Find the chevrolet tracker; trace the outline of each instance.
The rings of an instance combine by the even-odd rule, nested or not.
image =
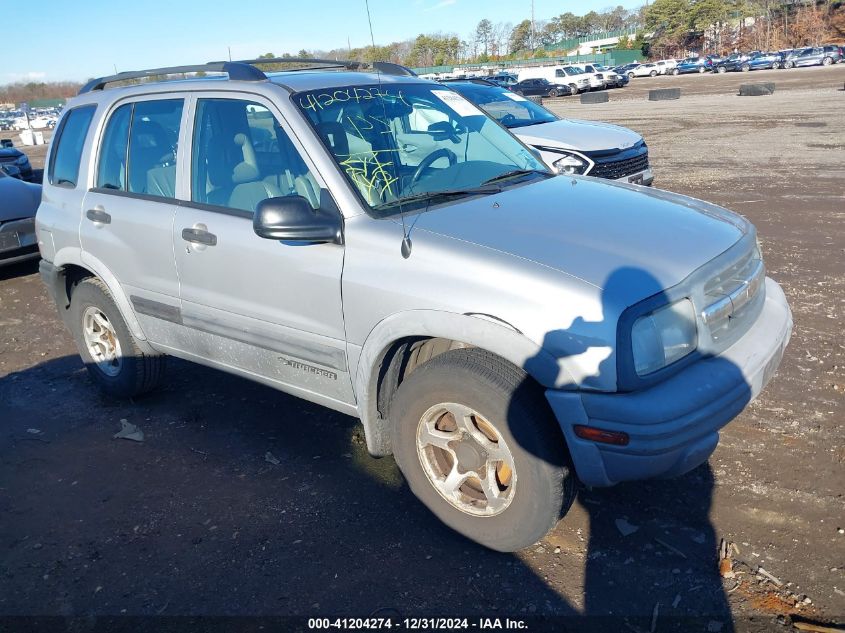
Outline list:
[[[414,494],[449,527],[490,548],[510,552],[543,538],[573,502],[577,480],[589,486],[680,475],[706,461],[717,445],[720,428],[738,415],[775,373],[792,328],[791,312],[779,285],[766,276],[754,226],[740,216],[699,200],[631,184],[552,172],[526,145],[458,93],[392,64],[283,59],[228,62],[127,73],[94,80],[67,104],[51,147],[36,225],[43,277],[95,383],[111,396],[134,397],[159,384],[167,355],[235,373],[361,419],[371,454],[394,456]],[[306,64],[307,68],[266,74],[255,65],[275,62]],[[127,83],[177,73],[188,79]]]

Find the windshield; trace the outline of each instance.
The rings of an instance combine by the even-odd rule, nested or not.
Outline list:
[[[495,186],[486,183],[501,176],[512,175],[514,182],[550,172],[528,149],[474,105],[453,91],[436,84],[407,84],[355,86],[303,92],[293,95],[294,102],[306,116],[346,177],[357,190],[366,204],[380,215],[465,196],[491,193],[506,185],[509,178],[497,181]]]
[[[572,76],[582,74],[585,72],[578,68],[572,67],[566,67],[562,69],[566,74]]]
[[[464,84],[453,84],[451,88],[482,109],[506,127],[510,129],[551,122],[558,120],[556,116],[541,106],[521,96],[502,88],[484,85],[468,83]]]

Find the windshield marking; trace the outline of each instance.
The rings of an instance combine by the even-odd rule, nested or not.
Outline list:
[[[383,99],[388,98],[398,99],[410,107],[401,90],[399,90],[394,94],[379,88],[360,88],[356,87],[336,90],[331,93],[325,93],[315,94],[309,93],[300,98],[299,103],[300,107],[306,110],[313,110],[324,109],[331,106],[336,102],[346,102],[353,101],[358,103],[379,98]]]

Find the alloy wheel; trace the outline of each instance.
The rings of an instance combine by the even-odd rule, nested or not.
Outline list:
[[[453,507],[466,514],[486,517],[498,515],[510,505],[514,497],[517,475],[512,452],[495,426],[473,409],[459,403],[440,403],[429,408],[420,419],[416,435],[416,445],[419,461],[431,485]]]
[[[88,352],[100,371],[111,377],[117,376],[121,369],[122,361],[120,344],[114,327],[105,314],[98,307],[90,306],[83,312],[83,337]]]

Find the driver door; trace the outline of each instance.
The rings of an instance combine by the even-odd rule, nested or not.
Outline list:
[[[289,243],[260,237],[254,232],[252,221],[256,206],[264,199],[294,195],[303,197],[314,207],[338,212],[319,175],[272,103],[258,96],[234,99],[231,93],[199,93],[192,101],[192,141],[187,190],[173,220],[172,248],[180,281],[181,323],[184,327],[184,350],[224,368],[229,367],[269,381],[299,396],[354,403],[347,362],[341,291],[344,246],[325,243]]]

